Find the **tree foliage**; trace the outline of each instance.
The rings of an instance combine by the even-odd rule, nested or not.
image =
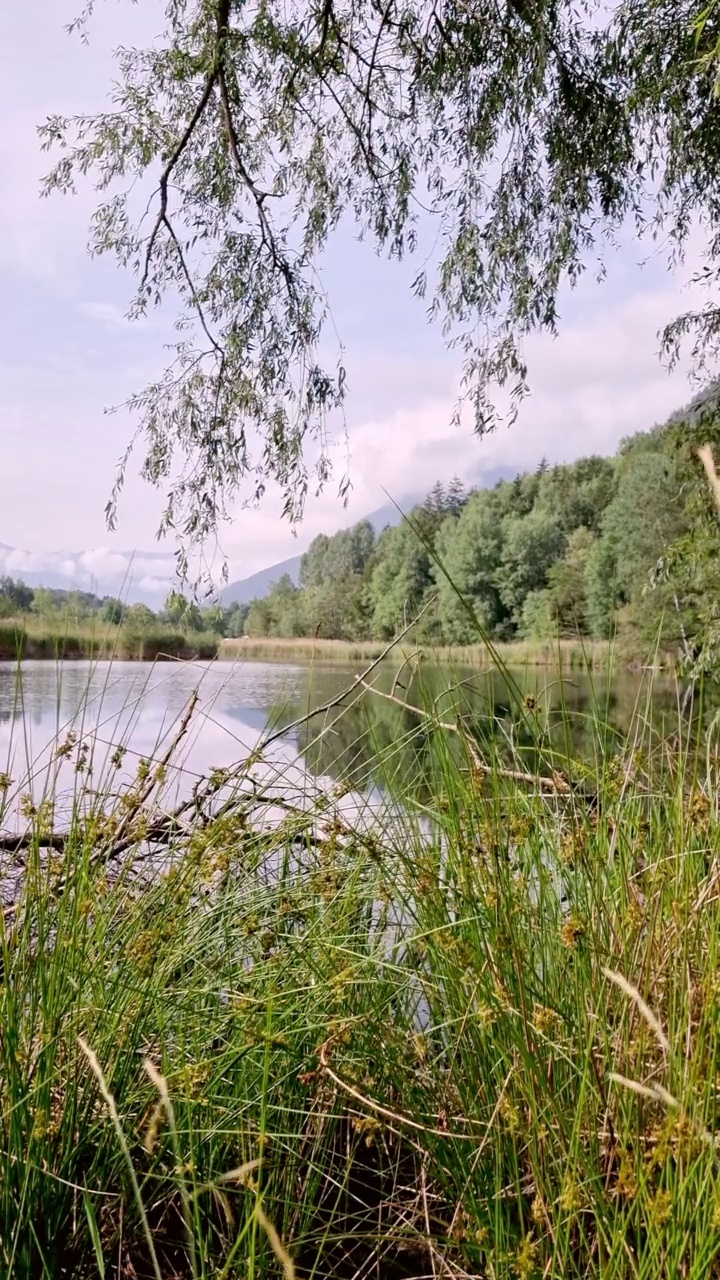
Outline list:
[[[309,485],[323,485],[330,472],[329,434],[345,398],[345,371],[323,337],[328,305],[318,280],[317,261],[343,218],[390,258],[419,253],[414,289],[464,355],[464,382],[478,432],[495,424],[494,384],[507,387],[514,405],[527,389],[522,339],[534,330],[556,331],[559,289],[575,282],[629,218],[638,234],[662,234],[672,256],[681,253],[694,224],[717,226],[720,212],[720,146],[714,90],[717,16],[704,0],[627,0],[609,8],[598,0],[513,0],[501,6],[469,6],[462,0],[315,0],[247,6],[239,0],[170,0],[164,31],[147,48],[120,48],[111,103],[99,115],[49,118],[40,133],[57,157],[45,190],[69,192],[80,175],[91,174],[101,195],[90,234],[92,252],[114,254],[138,281],[131,314],[141,315],[169,295],[180,302],[179,337],[171,365],[129,401],[145,442],[144,475],[167,489],[165,524],[196,540],[213,531],[230,495],[260,498],[269,479],[280,483],[288,516],[298,518]],[[699,363],[718,355],[720,309],[713,305],[669,323],[664,346],[671,359],[684,335],[694,333]],[[717,280],[720,240],[708,239],[706,278]],[[90,1],[78,28],[90,22],[95,0]],[[425,240],[440,247],[435,259],[426,252]],[[107,513],[114,520],[116,491]]]
[[[543,467],[492,488],[463,493],[460,501],[449,505],[439,485],[397,526],[385,529],[368,549],[362,570],[349,571],[353,530],[315,539],[301,565],[301,588],[293,591],[295,625],[309,635],[348,639],[390,636],[432,599],[435,605],[424,614],[419,637],[429,643],[468,644],[487,634],[496,639],[546,640],[564,636],[617,637],[626,654],[645,659],[655,644],[679,654],[691,670],[720,670],[720,569],[717,514],[695,449],[708,438],[720,457],[720,433],[713,391],[660,427],[624,440],[614,458],[587,457],[567,466]],[[276,607],[270,620],[256,626],[255,634],[289,634]],[[259,620],[271,597],[254,611]],[[340,563],[348,569],[342,576],[334,568]]]

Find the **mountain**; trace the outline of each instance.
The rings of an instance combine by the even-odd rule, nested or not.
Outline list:
[[[272,565],[249,576],[229,584],[221,591],[220,598],[223,604],[248,603],[254,599],[265,596],[272,584],[286,573],[295,585],[299,585],[300,566],[303,552],[295,556]],[[355,522],[360,523],[367,520],[377,533],[387,525],[398,523],[402,517],[394,503],[388,503]],[[403,500],[402,506],[404,510],[409,510],[419,500],[416,496]]]
[[[175,559],[171,552],[130,552],[99,548],[78,552],[43,552],[29,551],[0,542],[0,576],[6,575],[21,580],[33,588],[43,587],[73,590],[91,591],[101,597],[108,595],[119,597],[130,603],[143,602],[155,608],[160,606],[165,596],[175,583]]]
[[[265,596],[273,583],[277,581],[286,573],[297,586],[299,582],[299,576],[302,554],[295,556],[229,584],[220,591],[220,599],[225,606],[234,603],[243,604]]]

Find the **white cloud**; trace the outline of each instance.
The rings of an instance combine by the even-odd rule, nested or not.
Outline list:
[[[690,289],[682,300],[676,290],[654,289],[590,312],[585,322],[562,330],[556,340],[544,335],[531,338],[525,347],[532,393],[523,404],[517,422],[480,439],[473,433],[468,410],[459,428],[451,424],[455,402],[451,394],[362,422],[350,432],[352,490],[346,511],[340,507],[332,485],[320,498],[310,498],[300,536],[294,540],[280,517],[280,501],[274,494],[261,512],[240,512],[225,538],[233,577],[244,576],[305,549],[315,534],[345,527],[387,501],[386,494],[400,503],[406,495],[426,493],[438,479],[446,483],[455,474],[480,482],[483,474],[497,467],[534,468],[544,456],[552,462],[568,461],[592,453],[612,453],[625,435],[654,426],[691,397],[687,361],[670,376],[658,359],[658,331],[677,310],[698,300],[699,292]]]
[[[79,558],[79,562],[83,569],[92,574],[106,574],[112,576],[123,576],[127,573],[129,566],[129,557],[112,551],[106,547],[100,547],[95,549],[82,552]]]
[[[163,597],[177,585],[176,580],[160,578],[149,576],[144,576],[139,581],[137,585],[140,590],[147,593],[153,593]]]
[[[158,577],[163,581],[169,578],[174,580],[176,566],[174,556],[153,555],[138,553],[132,555],[131,566],[133,573],[145,574],[151,577]]]
[[[7,573],[38,572],[49,568],[52,562],[52,556],[46,553],[30,552],[15,548],[0,547],[0,564]]]

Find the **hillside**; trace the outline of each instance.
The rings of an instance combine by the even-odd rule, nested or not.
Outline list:
[[[231,583],[220,592],[221,602],[225,605],[236,603],[244,604],[266,595],[273,583],[277,581],[285,574],[290,577],[294,585],[298,586],[302,553],[286,560],[270,566],[243,579]]]

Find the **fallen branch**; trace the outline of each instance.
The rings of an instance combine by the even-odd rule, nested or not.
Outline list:
[[[30,848],[37,847],[62,852],[65,848],[70,833],[49,833],[45,835],[30,830],[26,832],[17,834],[5,833],[0,833],[0,852],[8,852],[12,854],[16,854]]]
[[[425,710],[398,698],[395,694],[386,692],[362,680],[365,690],[397,705],[422,719],[430,721],[433,727],[458,734],[464,741],[472,760],[474,770],[485,775],[493,775],[534,786],[553,793],[570,794],[573,790],[569,782],[559,774],[551,776],[535,774],[522,770],[508,768],[494,764],[490,765],[483,761],[474,743],[466,731],[457,723],[433,719]]]

